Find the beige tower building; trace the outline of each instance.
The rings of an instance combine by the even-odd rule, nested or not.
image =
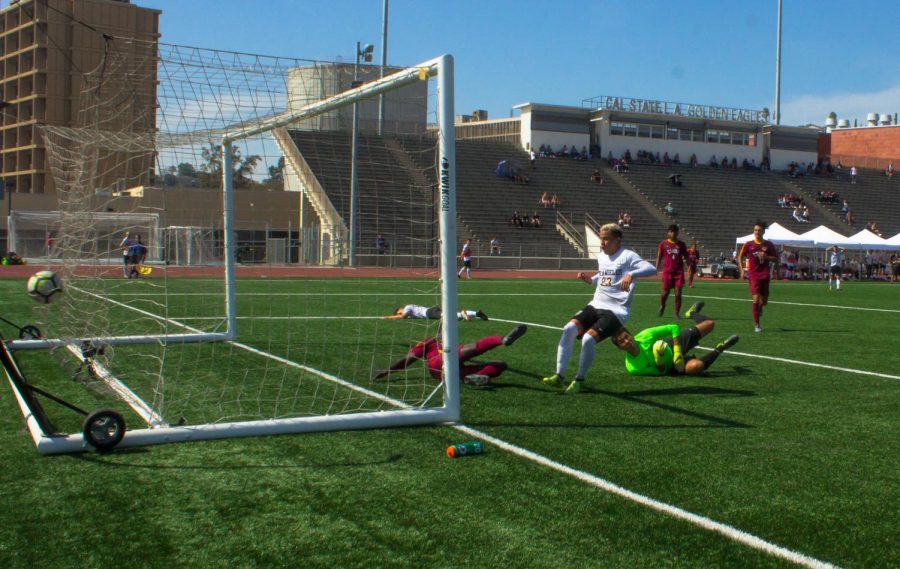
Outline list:
[[[136,112],[130,113],[131,129],[147,132],[155,128],[154,106],[156,98],[155,55],[148,59],[147,52],[155,54],[155,48],[132,51],[133,55],[120,47],[129,44],[124,38],[133,38],[141,42],[156,42],[159,37],[159,10],[138,7],[125,0],[11,0],[10,6],[0,12],[0,94],[2,121],[0,125],[0,175],[8,188],[17,194],[53,193],[54,189],[43,140],[35,126],[78,126],[82,74],[95,69],[101,64],[107,44],[104,35],[113,36],[120,54],[125,51],[125,58],[134,57],[134,66],[143,67],[145,72],[137,74],[141,83],[130,87]],[[149,176],[149,165],[137,165]]]

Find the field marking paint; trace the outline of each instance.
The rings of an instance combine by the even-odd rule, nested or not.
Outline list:
[[[863,375],[900,380],[900,376],[864,370],[834,366],[784,358],[735,351],[729,349],[723,353],[734,355],[775,361],[783,363],[812,367]],[[515,320],[508,320],[496,318],[491,318],[491,321],[519,324],[523,323],[531,327],[548,329],[558,331],[563,329],[558,326],[552,326]],[[697,346],[697,349],[708,351],[712,351],[712,348]]]
[[[893,313],[900,313],[899,309],[874,308],[860,307],[841,305],[807,303],[784,301],[777,301],[769,300],[767,304],[772,304],[821,308],[867,311]],[[718,297],[691,295],[685,295],[684,298],[694,298],[706,300],[713,299],[711,300],[733,301],[747,303],[753,302],[751,298],[741,299],[726,297]],[[636,292],[635,296],[650,296],[657,297],[659,294],[637,294]]]
[[[602,490],[709,531],[715,532],[729,539],[778,558],[812,569],[835,569],[836,566],[780,546],[728,525],[634,492],[597,476],[581,471],[459,423],[447,425],[466,434],[494,445],[510,453],[574,478]],[[410,408],[408,404],[354,384],[322,371],[235,341],[226,342],[249,352],[314,374],[352,390],[357,391],[400,408]],[[169,321],[188,330],[195,330],[190,326],[106,298],[110,302],[163,321]],[[561,328],[539,324],[529,324],[536,327],[558,330]]]
[[[589,485],[669,516],[689,523],[700,528],[720,534],[731,540],[773,556],[806,567],[817,569],[836,568],[833,565],[767,541],[731,526],[634,492],[602,478],[555,461],[544,456],[507,442],[462,424],[452,424],[453,428],[472,437],[494,445],[510,453],[583,482]]]

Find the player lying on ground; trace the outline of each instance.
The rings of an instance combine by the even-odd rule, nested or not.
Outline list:
[[[438,306],[428,307],[411,304],[400,307],[397,307],[392,314],[384,317],[386,319],[440,319],[442,316],[442,308]],[[461,310],[457,315],[458,320],[464,320],[469,321],[475,318],[483,320],[488,320],[487,314],[480,310]]]
[[[468,360],[479,356],[501,345],[510,346],[527,331],[527,326],[523,324],[516,327],[505,336],[488,336],[471,343],[463,344],[458,346],[458,354],[460,365],[460,376],[463,383],[478,386],[486,384],[492,379],[500,375],[507,367],[506,363],[502,361],[466,364]],[[443,360],[440,342],[437,338],[430,337],[417,343],[412,347],[404,358],[393,363],[388,369],[380,370],[373,376],[374,381],[385,378],[392,372],[404,369],[418,360],[424,360],[431,376],[435,379],[442,380],[442,372]]]
[[[686,354],[698,345],[701,339],[709,334],[715,328],[715,322],[700,313],[704,305],[703,301],[695,303],[684,315],[693,319],[696,325],[682,331],[677,324],[663,325],[643,330],[633,335],[623,327],[613,339],[613,343],[625,353],[625,367],[629,374],[647,376],[672,375],[696,375],[709,368],[722,352],[734,345],[739,339],[737,335],[733,335],[717,345],[715,349],[702,357],[694,357]]]

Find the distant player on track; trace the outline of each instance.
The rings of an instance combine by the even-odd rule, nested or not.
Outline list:
[[[660,301],[658,316],[663,316],[669,294],[673,287],[675,290],[675,317],[680,318],[682,298],[682,289],[684,285],[684,263],[689,253],[686,244],[678,239],[679,229],[678,224],[670,224],[667,229],[667,238],[659,243],[656,264],[657,272],[662,267],[662,275]]]
[[[845,249],[837,246],[838,245],[834,245],[828,249],[829,268],[828,273],[828,291],[832,290],[832,281],[835,281],[836,290],[841,290],[841,277],[843,269],[843,253]]]
[[[461,250],[460,255],[463,265],[458,272],[458,277],[461,278],[464,270],[468,279],[471,279],[471,270],[472,256],[471,241],[470,239],[466,239]]]
[[[468,360],[479,356],[499,346],[510,346],[527,331],[527,326],[523,324],[516,327],[505,336],[488,336],[480,339],[475,342],[459,345],[458,354],[460,366],[459,370],[461,381],[466,384],[476,386],[482,386],[490,382],[492,378],[499,376],[507,367],[506,363],[502,361],[466,364]],[[434,379],[443,380],[443,354],[439,339],[430,337],[417,343],[412,347],[404,358],[393,363],[387,369],[379,370],[373,377],[374,381],[385,378],[392,372],[404,369],[418,360],[424,361],[430,374]]]
[[[732,335],[703,357],[694,357],[687,354],[699,344],[701,339],[709,334],[715,328],[715,322],[700,313],[704,305],[703,301],[695,303],[684,315],[693,319],[696,325],[683,330],[676,324],[664,325],[645,329],[633,335],[623,327],[611,341],[620,349],[625,352],[625,366],[628,374],[643,376],[679,375],[696,375],[710,368],[721,353],[738,342],[738,336]]]
[[[756,333],[762,332],[760,321],[764,307],[767,303],[769,294],[770,272],[773,267],[777,274],[778,255],[775,245],[762,237],[768,225],[762,221],[757,221],[753,229],[753,239],[743,244],[738,257],[741,279],[747,273],[749,277],[749,283],[752,300],[752,311]]]
[[[411,304],[400,307],[397,307],[392,314],[384,317],[386,319],[440,319],[442,316],[442,308],[438,306],[428,307],[420,305]],[[462,310],[457,313],[458,320],[464,320],[468,321],[474,318],[482,320],[488,320],[487,314],[480,310]]]
[[[566,389],[566,393],[578,393],[594,358],[596,344],[606,338],[614,336],[630,318],[630,307],[634,289],[634,278],[655,275],[656,268],[636,253],[621,246],[623,233],[621,227],[613,222],[602,226],[599,232],[601,251],[598,255],[598,271],[592,278],[580,271],[576,277],[588,284],[596,284],[597,288],[591,302],[575,315],[564,327],[559,341],[557,353],[556,373],[542,380],[544,385]],[[577,374],[573,382],[566,384],[564,375],[573,350],[576,337],[580,338],[582,343]]]
[[[689,288],[693,288],[693,282],[697,272],[699,257],[699,249],[695,240],[688,249],[686,259],[688,271],[687,282]]]

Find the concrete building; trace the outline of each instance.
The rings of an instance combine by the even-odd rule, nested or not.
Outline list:
[[[130,45],[151,45],[148,49],[117,50],[126,59],[124,64],[141,83],[128,86],[134,112],[118,112],[115,120],[128,121],[135,131],[148,132],[155,128],[156,77],[155,70],[155,43],[159,37],[159,10],[137,7],[128,0],[17,0],[0,12],[0,93],[2,120],[0,124],[0,173],[6,189],[18,193],[53,193],[54,187],[48,168],[45,144],[37,128],[41,125],[76,126],[79,118],[79,102],[82,91],[82,74],[98,67],[103,60],[106,45],[102,34],[122,38],[134,38]],[[128,177],[140,176],[143,169],[149,177],[150,164],[132,164]]]

